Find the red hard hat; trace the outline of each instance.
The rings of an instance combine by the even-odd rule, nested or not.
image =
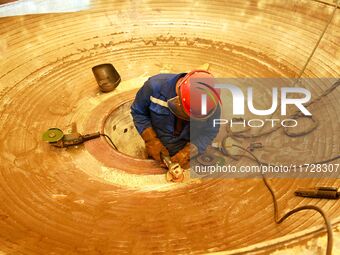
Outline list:
[[[168,100],[168,104],[169,108],[177,117],[188,120],[191,118],[200,120],[205,119],[209,117],[214,113],[217,108],[220,101],[220,90],[214,88],[214,77],[210,72],[202,70],[194,70],[187,74],[183,79],[179,85],[179,91],[178,96],[172,99]],[[202,110],[202,103],[203,105],[203,113]],[[203,102],[205,99],[205,103]]]

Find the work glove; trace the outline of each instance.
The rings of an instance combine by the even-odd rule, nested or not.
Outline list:
[[[173,156],[171,157],[171,161],[175,163],[179,163],[182,168],[184,169],[188,169],[190,166],[190,158],[194,157],[194,156],[198,155],[198,149],[194,144],[188,143],[184,146],[184,147]]]
[[[144,141],[145,141],[145,145],[147,153],[150,156],[154,159],[158,161],[161,161],[160,154],[162,153],[165,155],[169,155],[169,153],[165,146],[162,143],[157,137],[157,135],[155,131],[154,131],[152,127],[149,127],[144,130],[141,135]]]

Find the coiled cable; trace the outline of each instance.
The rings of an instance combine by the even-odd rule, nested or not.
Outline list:
[[[275,223],[279,224],[281,223],[289,217],[294,214],[300,211],[307,210],[313,210],[319,213],[323,217],[327,231],[327,242],[326,255],[331,255],[332,253],[333,241],[333,236],[332,227],[330,221],[323,210],[319,207],[312,205],[307,205],[298,207],[291,210],[284,214],[281,218],[279,217],[277,201],[275,194],[272,188],[268,182],[262,171],[262,166],[263,164],[254,153],[243,147],[235,144],[232,144],[232,146],[236,147],[246,152],[256,161],[259,166],[261,170],[261,173],[262,179],[265,185],[269,191],[271,195],[273,203],[274,209],[274,219]],[[339,155],[336,159],[340,157]]]

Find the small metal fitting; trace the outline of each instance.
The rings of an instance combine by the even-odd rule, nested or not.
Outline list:
[[[332,187],[314,187],[316,188],[311,188],[299,189],[295,191],[295,195],[297,196],[313,198],[330,199],[338,199],[339,197],[339,193],[338,188]]]

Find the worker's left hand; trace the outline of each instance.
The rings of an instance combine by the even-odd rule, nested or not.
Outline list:
[[[184,148],[179,151],[173,156],[171,157],[171,161],[177,163],[179,163],[182,168],[184,169],[188,169],[190,166],[190,158],[197,155],[198,154],[198,150],[196,146],[194,145],[195,144],[187,143]]]

